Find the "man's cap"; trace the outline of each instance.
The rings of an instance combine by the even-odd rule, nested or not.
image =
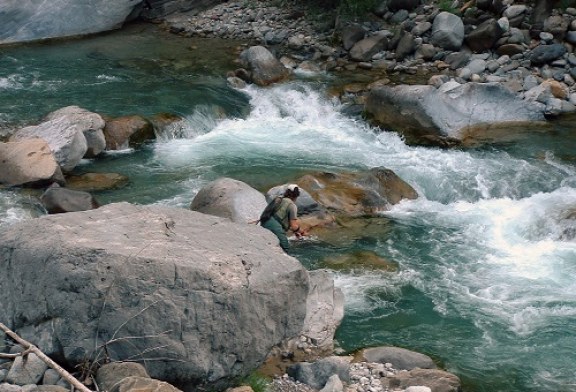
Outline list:
[[[298,185],[296,184],[289,184],[287,187],[287,189],[293,192],[293,191],[298,190]]]

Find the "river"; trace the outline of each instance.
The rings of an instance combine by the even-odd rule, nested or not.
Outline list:
[[[576,230],[575,220],[562,219],[576,208],[576,133],[572,123],[556,124],[553,129],[532,132],[520,138],[483,147],[449,150],[408,146],[395,133],[379,131],[345,112],[343,105],[328,94],[334,75],[300,75],[287,83],[268,88],[249,87],[240,91],[226,86],[225,72],[237,67],[231,60],[239,43],[189,39],[161,33],[148,26],[134,25],[122,31],[82,39],[0,48],[0,128],[33,122],[61,107],[75,105],[109,116],[170,112],[186,117],[186,128],[180,135],[166,135],[140,149],[110,153],[95,161],[84,160],[76,171],[118,172],[130,177],[130,184],[123,189],[94,194],[101,203],[124,201],[140,204],[158,204],[187,208],[200,187],[221,176],[237,178],[263,190],[314,170],[361,170],[381,166],[390,168],[419,192],[419,199],[401,203],[371,222],[368,230],[349,233],[333,243],[312,238],[296,244],[294,254],[309,270],[320,267],[324,258],[368,250],[399,265],[398,272],[353,271],[335,273],[336,284],[346,293],[345,317],[336,337],[342,350],[348,353],[366,346],[396,345],[428,354],[449,371],[461,377],[465,392],[576,392],[576,241],[565,233]],[[34,191],[0,189],[0,228],[41,214]]]

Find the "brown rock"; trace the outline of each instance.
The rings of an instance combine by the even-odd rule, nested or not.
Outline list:
[[[79,175],[71,175],[66,178],[67,187],[74,190],[86,191],[88,192],[105,190],[118,189],[124,187],[129,181],[129,177],[116,173],[86,173]]]
[[[180,136],[183,132],[183,118],[177,115],[169,113],[158,113],[149,119],[157,135],[170,134],[176,136]]]
[[[566,99],[568,95],[569,91],[568,87],[562,83],[557,81],[553,79],[546,79],[542,84],[549,87],[552,94],[555,98],[564,99]]]
[[[106,150],[116,150],[125,149],[129,147],[136,147],[147,141],[155,138],[154,128],[151,122],[140,116],[135,115],[116,118],[108,121],[107,121],[104,129],[104,133],[106,140]]]
[[[325,172],[310,174],[299,179],[297,183],[305,190],[320,204],[329,209],[351,215],[358,215],[371,214],[388,209],[390,205],[396,204],[404,198],[414,199],[418,196],[415,190],[392,171],[384,168],[375,168],[363,173],[335,173]]]
[[[356,269],[367,270],[378,270],[394,272],[398,269],[396,264],[386,259],[371,251],[364,251],[360,250],[354,252],[333,257],[324,258],[321,263],[325,267],[333,270],[342,271],[348,271]]]

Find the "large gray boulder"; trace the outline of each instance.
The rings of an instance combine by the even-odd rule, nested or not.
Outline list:
[[[17,186],[21,185],[38,186],[49,184],[53,182],[64,183],[64,178],[60,168],[53,154],[45,140],[41,139],[29,139],[16,142],[0,143],[0,180],[0,184],[8,186]]]
[[[0,44],[4,44],[60,37],[89,34],[115,29],[120,27],[133,12],[141,7],[143,0],[93,0],[89,1],[65,0],[40,1],[34,0],[1,0],[0,5]]]
[[[242,65],[250,70],[250,81],[260,86],[265,86],[285,80],[289,76],[290,72],[269,50],[262,46],[253,46],[241,52],[239,59]]]
[[[367,96],[366,109],[380,125],[406,134],[419,136],[430,135],[438,135],[462,140],[468,137],[481,137],[491,129],[501,125],[517,125],[544,120],[541,107],[518,98],[499,83],[472,83],[462,84],[447,82],[438,89],[429,85],[380,86],[371,90]]]
[[[441,12],[434,18],[430,42],[435,45],[445,49],[457,51],[461,48],[465,33],[464,26],[462,19],[458,16],[448,12]]]
[[[102,130],[105,124],[103,119],[99,114],[93,113],[77,106],[69,106],[58,110],[49,114],[41,124],[34,126],[26,127],[19,130],[11,136],[10,141],[16,141],[24,139],[39,138],[46,140],[63,171],[71,171],[80,161],[85,155],[88,150],[88,145],[83,132]]]
[[[226,219],[175,208],[118,203],[107,205],[96,210],[47,216],[14,224],[0,233],[0,314],[9,327],[17,332],[27,328],[29,334],[51,336],[53,344],[39,345],[49,355],[64,359],[67,365],[74,366],[86,360],[137,361],[143,363],[151,376],[190,390],[202,385],[211,388],[248,374],[261,364],[273,346],[296,335],[302,330],[309,290],[309,274],[297,260],[285,254],[277,245],[277,239],[270,231],[257,226],[235,224]]]
[[[204,10],[222,2],[221,0],[93,0],[89,1],[67,0],[52,0],[48,2],[36,0],[1,0],[0,5],[0,45],[53,38],[91,34],[120,28],[124,23],[139,17],[149,20],[155,20],[176,12],[191,12]]]
[[[244,182],[229,178],[220,178],[204,186],[193,199],[190,206],[191,210],[226,218],[238,223],[255,223],[259,218],[267,203],[264,195]]]

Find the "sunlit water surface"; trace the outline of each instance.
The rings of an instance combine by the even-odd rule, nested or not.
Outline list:
[[[295,244],[294,254],[310,269],[317,268],[323,258],[365,249],[399,264],[399,272],[335,272],[336,283],[346,295],[346,316],[336,336],[343,351],[378,345],[397,345],[428,354],[463,380],[465,391],[508,392],[576,391],[576,261],[575,222],[564,218],[576,208],[576,136],[572,126],[557,126],[553,132],[532,133],[514,142],[467,150],[445,150],[407,146],[396,134],[374,130],[360,120],[344,116],[341,105],[324,94],[331,76],[299,80],[266,89],[250,87],[238,92],[226,86],[224,73],[235,66],[228,61],[230,54],[211,60],[215,47],[220,53],[234,50],[216,41],[206,44],[151,32],[146,28],[135,26],[124,32],[75,41],[2,49],[0,57],[0,124],[6,127],[35,121],[52,110],[75,104],[106,115],[177,113],[186,118],[184,135],[165,135],[141,149],[110,153],[96,161],[83,161],[78,171],[118,172],[130,176],[130,184],[123,189],[95,194],[102,203],[121,201],[187,207],[201,186],[222,175],[236,178],[263,190],[313,170],[361,170],[381,166],[390,168],[419,191],[419,199],[402,203],[382,215],[389,221],[381,232],[374,230],[336,244],[313,239]],[[0,226],[42,215],[34,191],[0,190]]]

